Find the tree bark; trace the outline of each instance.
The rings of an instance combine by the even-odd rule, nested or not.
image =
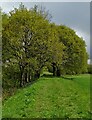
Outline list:
[[[24,86],[23,85],[23,72],[20,68],[20,87]]]
[[[60,69],[57,68],[56,74],[59,78],[60,76]]]
[[[56,67],[55,63],[52,63],[53,71],[53,76],[56,76]]]
[[[26,70],[25,73],[25,83],[28,83],[28,74]]]
[[[40,76],[40,71],[38,70],[36,70],[36,72],[34,76],[34,79],[38,79]]]
[[[20,86],[21,88],[24,84],[24,66],[21,64],[19,64],[20,70]]]

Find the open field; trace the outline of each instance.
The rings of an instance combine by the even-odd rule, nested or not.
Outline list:
[[[29,118],[89,118],[90,116],[90,75],[78,75],[76,76],[71,76],[75,79],[72,80],[64,79],[60,77],[55,77],[47,76],[40,77],[40,79],[36,82],[33,84],[21,89],[17,90],[16,94],[8,99],[9,100],[4,101],[3,106],[3,111],[2,109],[3,117],[6,118],[24,118],[22,117]]]

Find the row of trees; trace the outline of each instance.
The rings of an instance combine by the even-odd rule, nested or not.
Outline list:
[[[40,74],[44,66],[47,66],[49,71],[53,72],[54,77],[55,76],[59,76],[62,74],[74,74],[85,73],[87,70],[87,62],[88,56],[86,50],[86,46],[84,40],[76,35],[75,31],[63,25],[56,25],[55,23],[51,23],[49,17],[50,19],[50,15],[47,12],[42,9],[40,9],[36,6],[34,6],[34,8],[28,10],[25,6],[21,4],[18,9],[16,8],[8,14],[6,14],[2,13],[2,24],[3,28],[2,33],[2,45],[3,49],[2,53],[3,69],[3,84],[7,83],[8,79],[14,80],[13,81],[13,83],[17,81],[17,79],[19,84],[20,82],[20,86],[24,86],[25,84],[34,80],[40,77]]]

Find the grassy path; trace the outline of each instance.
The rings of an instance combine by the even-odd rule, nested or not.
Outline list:
[[[89,116],[88,111],[89,113],[90,107],[90,91],[89,93],[90,88],[89,87],[90,83],[90,79],[89,75],[82,75],[78,76],[74,76],[74,80],[67,80],[60,78],[50,78],[42,77],[35,83],[31,86],[29,86],[21,90],[18,90],[17,93],[6,101],[4,102],[3,109],[3,117],[18,118],[24,118],[22,117],[31,118],[71,118],[88,118]]]

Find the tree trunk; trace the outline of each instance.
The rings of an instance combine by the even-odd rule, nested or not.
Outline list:
[[[20,65],[20,86],[21,88],[24,84],[24,67]]]
[[[56,67],[55,63],[52,63],[53,71],[53,76],[56,76]]]
[[[28,73],[28,82],[31,82],[30,74],[30,70]]]
[[[60,69],[57,68],[56,74],[59,78],[60,76]]]
[[[38,79],[40,77],[40,73],[39,70],[36,70],[36,72],[34,76],[34,79]]]
[[[21,69],[20,74],[20,87],[24,86],[23,85],[23,71]]]
[[[25,83],[28,83],[28,80],[27,71],[25,71]]]

